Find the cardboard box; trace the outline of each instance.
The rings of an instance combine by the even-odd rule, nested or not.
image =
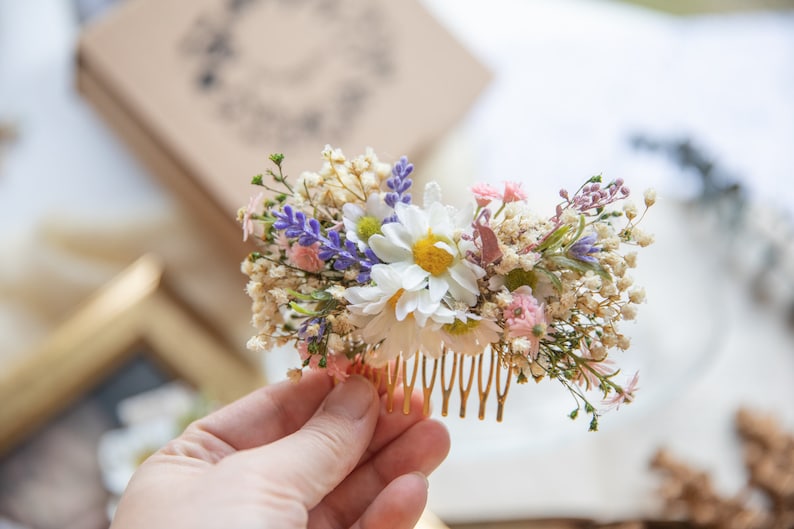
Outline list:
[[[415,159],[459,119],[488,82],[489,74],[414,0],[128,0],[86,29],[79,42],[77,82],[80,89],[154,173],[186,202],[190,215],[195,215],[236,260],[247,252],[234,216],[253,193],[249,178],[268,169],[267,155],[276,151],[286,154],[285,171],[295,178],[301,171],[321,168],[320,152],[326,143],[341,147],[351,157],[371,145],[384,160],[392,161],[404,153]]]

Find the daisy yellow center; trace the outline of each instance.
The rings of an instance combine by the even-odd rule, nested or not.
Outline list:
[[[356,228],[356,233],[362,241],[367,242],[372,235],[381,234],[381,222],[378,218],[371,216],[363,216],[357,221]]]
[[[469,319],[465,322],[458,319],[455,319],[454,323],[446,324],[443,327],[445,331],[454,336],[458,336],[470,333],[473,330],[479,325],[479,320]]]
[[[443,241],[428,230],[428,235],[414,244],[412,252],[415,263],[428,272],[435,276],[441,275],[450,267],[453,262],[453,256],[443,249],[435,246],[437,242]]]

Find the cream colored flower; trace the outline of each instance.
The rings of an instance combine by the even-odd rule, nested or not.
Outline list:
[[[444,324],[438,333],[445,346],[451,351],[467,355],[477,355],[483,353],[488,346],[499,341],[501,330],[494,320],[482,318],[473,314],[459,312],[455,314],[455,319],[452,323]]]
[[[381,367],[401,354],[406,358],[420,351],[436,358],[441,354],[439,340],[432,335],[443,325],[454,321],[454,313],[438,300],[432,298],[425,279],[406,274],[406,265],[400,263],[392,265],[378,264],[373,267],[371,273],[372,285],[348,288],[344,294],[349,303],[348,310],[359,320],[360,336],[373,347],[368,354],[367,361],[375,367]]]

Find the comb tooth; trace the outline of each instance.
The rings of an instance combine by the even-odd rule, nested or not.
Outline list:
[[[449,385],[446,384],[445,367],[447,354],[447,350],[444,348],[441,359],[441,386],[443,398],[442,401],[442,409],[441,413],[443,417],[448,415],[448,406],[452,390],[455,384],[457,367],[458,367],[458,355],[452,353],[453,362],[451,375],[449,379]]]
[[[505,368],[507,373],[504,389],[500,390],[501,383],[500,380],[500,375],[504,365],[504,357],[501,351],[499,354],[500,365],[497,369],[496,378],[497,412],[497,422],[502,422],[503,416],[504,406],[513,376],[513,372],[514,366],[511,364]]]
[[[383,371],[382,369],[378,369],[376,370],[371,370],[371,375],[373,379],[373,382],[375,386],[379,391],[380,389],[383,377]]]
[[[478,383],[479,405],[479,412],[478,416],[481,421],[485,418],[485,410],[487,399],[491,389],[494,376],[495,366],[496,362],[495,357],[495,351],[491,348],[489,372],[484,390],[483,385],[482,369],[485,355],[484,353],[479,356],[478,367]]]
[[[475,366],[476,358],[471,356],[471,366],[469,374],[468,383],[464,385],[464,367],[463,365],[464,359],[459,353],[455,353],[456,357],[460,357],[459,383],[459,387],[461,399],[460,410],[460,417],[465,419],[467,401],[473,382],[475,371]]]
[[[411,398],[417,377],[417,374],[420,354],[418,352],[414,354],[413,369],[409,384],[408,379],[408,374],[407,361],[404,357],[402,361],[403,367],[403,386],[404,390],[403,401],[403,414],[407,415],[410,414],[411,406]]]
[[[397,381],[398,381],[400,364],[400,356],[398,355],[397,359],[393,362],[391,362],[385,367],[386,371],[387,406],[387,411],[392,413],[394,400],[393,399]]]
[[[437,378],[439,376],[442,395],[442,416],[447,416],[452,392],[457,381],[460,397],[460,417],[465,419],[468,399],[474,386],[475,371],[477,376],[478,410],[478,419],[485,420],[487,402],[493,387],[497,403],[496,418],[497,422],[502,422],[506,400],[511,384],[515,368],[507,359],[503,349],[491,347],[487,376],[484,367],[486,353],[472,357],[468,372],[466,372],[465,355],[444,349],[440,358],[433,358],[432,368],[428,367],[428,357],[418,352],[413,355],[413,363],[409,372],[409,359],[401,354],[392,362],[381,368],[375,369],[365,365],[354,366],[352,372],[367,377],[378,389],[384,383],[387,396],[386,408],[389,413],[394,412],[394,396],[398,384],[402,383],[404,393],[402,410],[404,414],[409,415],[412,407],[411,396],[416,387],[420,362],[423,399],[422,411],[428,417]],[[447,376],[447,356],[452,358],[451,374]]]
[[[437,358],[433,360],[433,365],[431,379],[429,385],[426,378],[427,370],[427,357],[422,354],[422,368],[423,400],[423,413],[426,417],[430,415],[430,400],[435,383],[438,367],[439,360]]]

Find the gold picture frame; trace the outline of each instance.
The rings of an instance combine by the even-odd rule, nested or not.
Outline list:
[[[160,369],[194,387],[210,398],[222,403],[229,402],[263,385],[265,381],[262,370],[234,351],[219,335],[172,292],[164,279],[164,265],[155,255],[147,255],[140,258],[90,298],[40,346],[0,373],[0,458],[53,418],[73,404],[103,380],[121,368],[135,356],[142,354]]]

